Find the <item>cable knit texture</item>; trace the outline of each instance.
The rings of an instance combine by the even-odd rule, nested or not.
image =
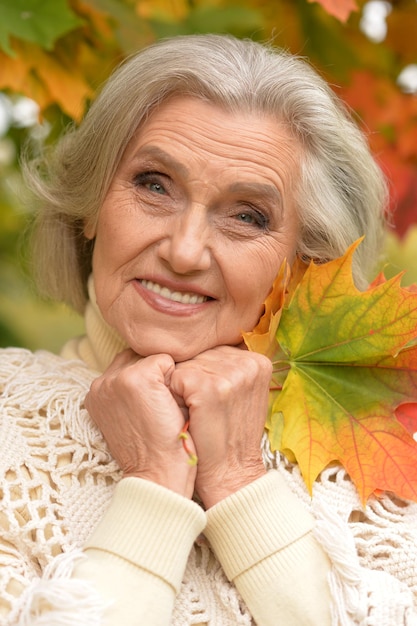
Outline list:
[[[165,507],[172,519],[169,524],[184,534],[188,558],[182,567],[177,561],[176,546],[170,546],[169,555],[161,555],[154,575],[170,588],[173,598],[171,625],[249,626],[256,623],[288,626],[278,614],[254,620],[257,603],[245,602],[257,587],[262,595],[264,561],[271,560],[270,552],[281,556],[270,564],[273,571],[283,577],[294,558],[309,558],[311,529],[331,561],[329,582],[332,598],[332,624],[344,626],[415,626],[417,622],[417,504],[405,502],[387,494],[378,499],[372,497],[363,509],[355,489],[342,467],[334,466],[323,472],[314,486],[313,497],[309,496],[297,467],[269,450],[266,437],[262,443],[267,476],[208,511],[205,535],[201,535],[207,515],[199,505],[172,494],[168,504],[162,488],[124,481],[101,436],[82,404],[90,384],[113,350],[87,346],[94,334],[90,328],[89,339],[73,343],[65,355],[76,354],[76,348],[82,344],[84,353],[92,355],[89,364],[75,358],[71,360],[45,352],[32,353],[21,349],[0,350],[0,491],[0,626],[22,626],[101,625],[107,603],[90,582],[73,576],[74,567],[86,558],[82,549],[108,552],[108,558],[127,559],[127,567],[150,569],[153,551],[130,546],[124,535],[106,536],[111,525],[101,526],[103,518],[109,519],[113,507],[135,521],[139,509],[133,490],[140,490],[141,497],[156,501],[163,519]],[[268,498],[274,489],[284,495],[273,517],[282,515],[280,538],[264,535],[271,526]],[[253,545],[248,540],[257,524],[264,528],[262,540]],[[230,518],[242,517],[241,536],[231,532]],[[286,502],[292,500],[292,521],[285,523]],[[295,589],[301,604],[306,598],[304,589]],[[245,512],[252,507],[257,513],[244,520]],[[117,340],[112,353],[124,346]],[[181,517],[186,515],[190,525],[181,523]],[[120,508],[114,498],[121,498]]]

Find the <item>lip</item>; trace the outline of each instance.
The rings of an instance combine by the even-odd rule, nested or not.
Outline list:
[[[132,281],[136,290],[145,302],[155,310],[172,315],[189,315],[197,312],[205,308],[216,299],[213,296],[194,285],[181,283],[155,277],[150,278],[138,277]],[[163,293],[159,293],[147,287],[146,283],[152,283],[157,285],[162,289],[168,289],[171,293],[182,294],[189,294],[191,301],[185,302],[180,301],[167,297]],[[197,297],[198,301],[194,301]],[[203,302],[200,298],[204,298]]]

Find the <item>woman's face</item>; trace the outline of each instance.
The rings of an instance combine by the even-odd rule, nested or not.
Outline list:
[[[134,351],[143,356],[158,353],[168,353],[177,361],[186,360],[205,350],[220,345],[240,344],[242,331],[249,331],[255,326],[263,309],[262,305],[284,258],[293,259],[299,225],[294,200],[294,190],[299,170],[300,148],[284,126],[271,118],[257,113],[229,113],[214,105],[189,97],[178,97],[162,104],[140,128],[126,150],[101,208],[96,228],[86,227],[86,237],[96,238],[93,259],[93,272],[98,305],[106,322],[114,327]]]

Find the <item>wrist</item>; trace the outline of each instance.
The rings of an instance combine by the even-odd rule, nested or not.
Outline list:
[[[257,468],[253,468],[248,472],[237,472],[236,475],[230,474],[226,476],[219,476],[217,480],[213,474],[210,481],[202,481],[197,477],[196,485],[198,494],[207,510],[212,507],[222,500],[244,488],[267,474],[265,467],[263,465]]]
[[[154,467],[139,471],[127,471],[123,473],[123,478],[134,477],[143,479],[168,489],[173,492],[186,498],[191,499],[194,493],[196,476],[196,468],[191,465],[187,459],[182,459],[180,463],[175,463],[164,465],[158,465],[156,462]]]

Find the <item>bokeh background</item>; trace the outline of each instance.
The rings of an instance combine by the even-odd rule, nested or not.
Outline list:
[[[115,66],[129,54],[159,38],[179,34],[206,32],[225,32],[262,41],[271,40],[277,45],[309,59],[350,107],[358,123],[368,135],[371,148],[390,181],[391,201],[383,268],[387,277],[404,271],[403,284],[417,283],[417,0],[411,0],[198,0],[12,0],[0,0],[0,346],[14,345],[57,351],[66,338],[82,332],[82,320],[62,305],[40,300],[32,283],[27,255],[27,233],[31,218],[31,208],[25,200],[18,159],[24,145],[36,152],[41,144],[55,141],[68,124],[79,122],[97,90]]]

